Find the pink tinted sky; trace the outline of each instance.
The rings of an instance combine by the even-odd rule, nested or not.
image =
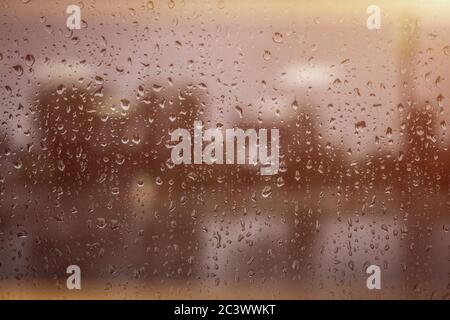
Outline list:
[[[300,108],[313,112],[317,129],[325,140],[338,147],[354,150],[351,157],[360,158],[376,150],[375,137],[379,136],[383,151],[396,152],[405,145],[399,133],[402,115],[397,106],[413,98],[424,104],[428,101],[441,121],[449,122],[446,94],[450,86],[445,74],[450,66],[450,50],[444,49],[450,44],[449,23],[450,4],[445,1],[396,1],[394,5],[388,1],[377,1],[382,11],[382,28],[378,31],[367,30],[366,25],[368,1],[343,1],[339,4],[332,1],[187,1],[84,1],[79,3],[82,7],[82,18],[87,24],[80,30],[69,32],[65,26],[67,1],[18,1],[2,2],[0,40],[3,59],[0,63],[0,87],[11,86],[14,96],[2,90],[3,108],[15,109],[19,103],[30,103],[39,84],[76,81],[81,77],[91,80],[101,75],[111,91],[111,104],[134,96],[138,86],[160,85],[167,94],[176,94],[175,87],[187,83],[196,84],[207,107],[206,114],[212,125],[219,123],[231,124],[239,119],[238,106],[243,110],[243,119],[252,122],[260,116],[267,125],[282,126],[296,115],[290,104],[297,99]],[[31,68],[26,68],[23,75],[17,76],[12,67],[16,65],[26,65],[25,57],[32,53],[36,60]],[[417,26],[416,41],[408,42],[404,30],[405,25]],[[27,128],[29,119],[19,116],[8,124],[13,129],[21,121]],[[21,131],[10,135],[16,143],[23,144],[27,139]],[[387,143],[386,132],[389,127],[393,130],[393,145]],[[364,121],[367,127],[356,133],[355,123]],[[444,130],[438,126],[437,133],[449,144]],[[411,62],[406,61],[408,50],[413,50]],[[444,97],[441,105],[437,102],[439,94]]]

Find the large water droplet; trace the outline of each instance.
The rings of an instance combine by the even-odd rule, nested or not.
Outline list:
[[[15,70],[16,75],[20,76],[24,74],[23,73],[24,71],[22,66],[20,65],[16,65],[14,66],[13,67],[14,72]]]

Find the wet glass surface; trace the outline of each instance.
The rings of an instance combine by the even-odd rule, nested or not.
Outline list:
[[[201,1],[77,1],[81,14],[80,29],[68,29],[65,1],[0,1],[0,297],[135,298],[448,298],[450,282],[450,138],[447,131],[449,120],[450,58],[450,4],[445,1],[377,1]],[[194,122],[201,121],[204,133],[208,129],[279,130],[279,167],[276,173],[263,176],[260,163],[173,163],[171,133],[178,128],[186,129],[195,141]],[[80,266],[82,290],[68,290],[65,284],[68,265]],[[373,264],[381,269],[381,290],[367,288],[367,268]],[[369,30],[367,7],[373,3],[381,8],[381,28]]]

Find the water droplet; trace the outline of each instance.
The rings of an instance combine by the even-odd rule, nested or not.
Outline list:
[[[386,136],[389,138],[393,137],[392,136],[393,131],[391,127],[388,127],[386,131]]]
[[[444,96],[441,94],[439,94],[436,99],[439,107],[442,107],[443,105]]]
[[[141,140],[140,136],[137,134],[133,134],[132,138],[132,142],[135,144],[139,144]]]
[[[100,229],[102,229],[106,227],[106,219],[104,218],[97,218],[96,221],[96,226]]]
[[[237,113],[238,113],[240,119],[241,118],[243,117],[243,111],[241,107],[237,105],[236,104],[235,108],[234,108]]]
[[[57,92],[57,94],[61,95],[65,92],[66,88],[65,86],[61,84],[62,85],[58,85],[56,90]]]
[[[35,60],[34,56],[30,54],[27,54],[25,58],[25,63],[26,61],[27,66],[32,67],[35,61]]]
[[[53,29],[51,25],[45,25],[45,29],[48,34],[51,34],[53,31]]]
[[[277,32],[275,32],[272,37],[272,38],[275,43],[279,43],[278,44],[283,42],[283,35],[281,33]]]
[[[280,176],[277,178],[276,185],[277,183],[277,187],[281,187],[285,185],[285,182],[282,176]]]
[[[416,134],[419,136],[423,136],[425,132],[426,131],[422,128],[424,127],[418,126],[416,128]]]
[[[104,79],[102,77],[98,76],[95,77],[95,82],[98,84],[102,84],[104,83]]]
[[[115,160],[116,164],[121,165],[125,162],[125,158],[124,156],[120,154],[116,154],[116,158]]]
[[[272,192],[272,188],[269,186],[265,186],[262,191],[262,197],[265,198],[269,197],[270,196]]]
[[[203,90],[206,90],[208,88],[206,84],[204,83],[200,83],[196,86],[199,88]]]
[[[65,165],[63,161],[62,160],[58,160],[57,164],[58,170],[62,172],[63,171],[65,170]]]
[[[265,50],[263,54],[263,59],[267,61],[269,61],[271,58],[271,52],[269,50]]]
[[[130,101],[126,99],[121,99],[121,107],[124,111],[128,111],[130,107]]]
[[[23,164],[23,162],[21,158],[17,159],[14,163],[14,165],[13,163],[15,169],[18,169],[22,168]]]
[[[152,90],[155,92],[159,92],[161,91],[163,87],[159,85],[155,84],[152,86]]]
[[[361,130],[365,128],[366,126],[366,125],[365,121],[360,121],[356,123],[355,122],[355,127],[357,130]]]
[[[13,65],[14,72],[15,70],[16,75],[20,76],[24,74],[23,73],[24,71],[22,66],[20,65],[15,65],[14,67]]]
[[[448,56],[450,56],[450,46],[445,46],[443,49],[444,54]]]

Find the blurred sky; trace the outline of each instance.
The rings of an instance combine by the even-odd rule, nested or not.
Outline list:
[[[5,99],[8,92],[2,91],[4,108],[13,108],[24,101],[30,102],[39,84],[78,80],[81,76],[89,81],[100,75],[109,89],[111,105],[134,96],[139,85],[157,85],[174,96],[179,85],[190,83],[200,88],[201,98],[206,104],[205,116],[211,126],[221,123],[232,124],[240,119],[236,106],[243,110],[242,120],[253,124],[258,118],[268,126],[281,127],[296,115],[291,104],[297,100],[299,107],[313,113],[316,128],[326,141],[337,147],[352,150],[350,158],[361,158],[381,147],[384,152],[397,152],[405,144],[399,134],[402,116],[399,105],[407,107],[408,101],[415,99],[425,105],[427,101],[442,121],[449,118],[445,93],[450,88],[444,72],[450,67],[450,36],[448,32],[450,5],[448,1],[234,1],[84,1],[78,3],[82,8],[83,29],[70,32],[65,26],[67,1],[2,1],[0,42],[4,61],[0,64],[2,85],[10,84],[16,99]],[[367,8],[371,4],[380,5],[382,17],[381,31],[371,31],[366,28]],[[33,54],[36,60],[32,68],[19,77],[12,69],[13,65],[24,64],[25,54]],[[19,144],[27,140],[20,131],[9,136]],[[22,116],[9,122],[10,128],[16,128],[16,121],[23,121],[26,127],[32,126]],[[386,138],[386,132],[392,129],[392,137]],[[364,120],[365,128],[355,128]],[[376,137],[380,138],[381,146],[374,143]],[[445,133],[440,126],[437,131],[440,135]],[[443,136],[444,144],[448,144],[448,137]],[[413,37],[407,30],[414,28]]]

